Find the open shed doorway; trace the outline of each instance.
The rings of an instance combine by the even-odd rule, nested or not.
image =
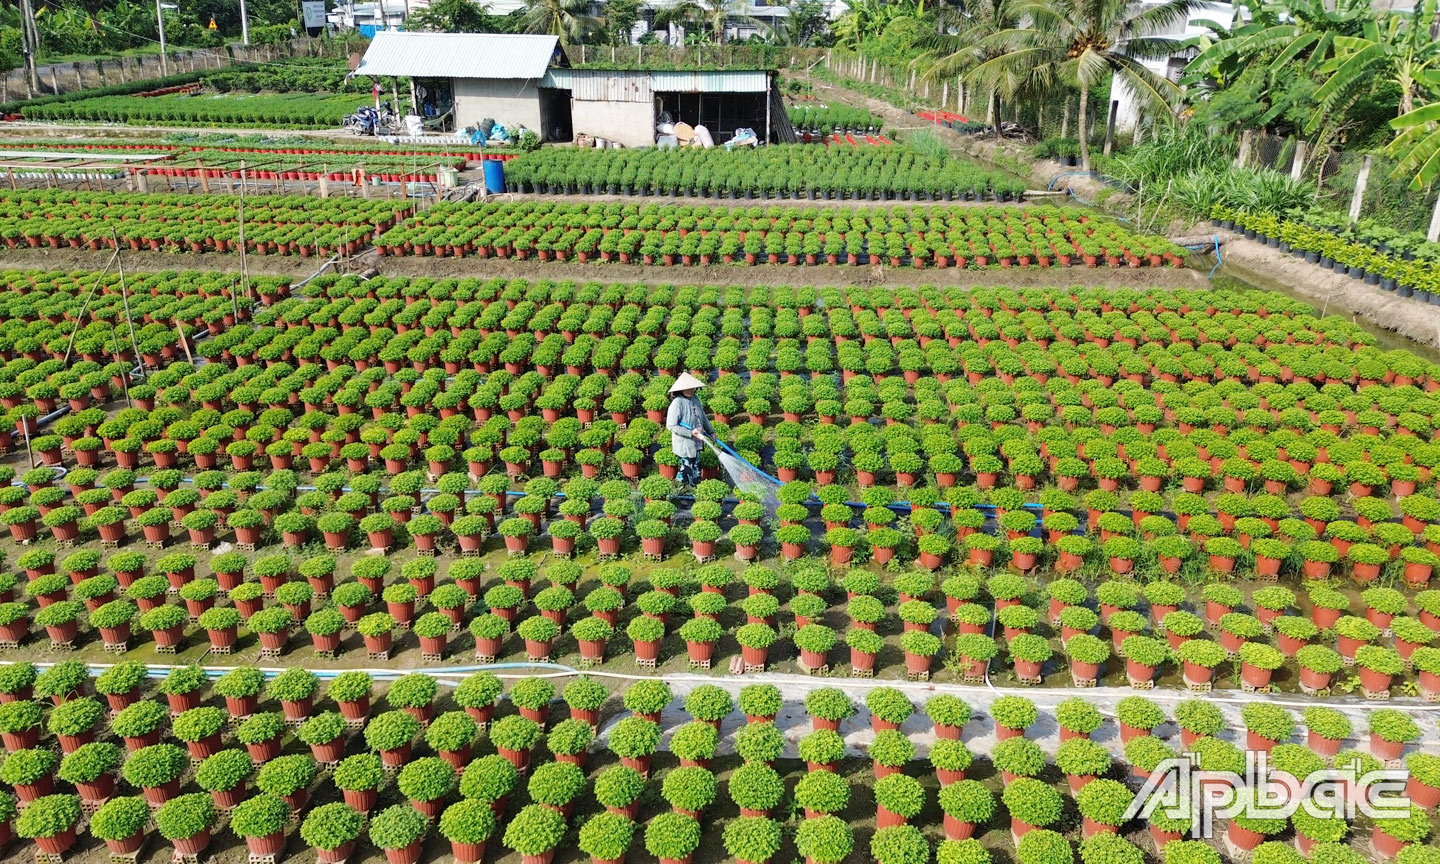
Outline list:
[[[718,93],[661,92],[656,94],[659,110],[670,113],[672,121],[705,126],[718,146],[733,137],[736,129],[746,127],[753,129],[758,137],[764,138],[766,131],[766,119],[765,115],[766,93]]]
[[[539,92],[540,96],[540,112],[543,128],[540,132],[543,142],[569,142],[574,140],[573,122],[570,92],[565,90],[546,88],[541,88]]]
[[[449,132],[454,130],[454,92],[451,79],[437,78],[416,78],[414,82],[415,108],[424,120],[426,128]]]

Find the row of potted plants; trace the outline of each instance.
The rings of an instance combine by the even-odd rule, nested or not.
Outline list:
[[[130,96],[100,96],[28,106],[25,111],[27,118],[45,121],[69,121],[114,122],[148,126],[240,127],[245,128],[337,129],[355,108],[355,95],[308,92],[256,95],[213,95],[208,98],[195,98],[189,94],[176,94],[137,98]]]
[[[689,148],[663,154],[660,150],[545,149],[524,155],[506,165],[506,183],[517,191],[557,194],[594,193],[645,195],[700,195],[706,197],[822,198],[951,200],[955,197],[1005,201],[1023,196],[1024,183],[958,159],[928,157],[903,148],[817,148],[795,144],[768,147],[758,152]]]
[[[1377,237],[1356,237],[1327,225],[1311,225],[1304,219],[1293,219],[1266,213],[1250,213],[1218,206],[1211,212],[1211,222],[1217,226],[1242,232],[1245,236],[1314,264],[1403,297],[1413,297],[1422,303],[1440,303],[1440,288],[1430,276],[1430,262],[1425,259],[1417,260],[1411,249],[1392,248]],[[1395,239],[1392,232],[1386,235]]]
[[[680,217],[657,205],[627,205],[636,212],[627,219],[622,205],[529,203],[442,204],[410,219],[383,235],[377,244],[384,254],[467,255],[526,258],[587,261],[596,256],[603,261],[705,264],[736,261],[780,263],[839,263],[842,255],[851,266],[866,262],[922,266],[933,259],[936,266],[1020,266],[1082,263],[1093,268],[1103,258],[1108,266],[1162,266],[1167,262],[1180,267],[1184,251],[1162,239],[1135,235],[1115,225],[1067,211],[1034,215],[1034,211],[966,209],[932,209],[911,218],[879,209],[859,210],[854,219],[832,222],[830,230],[807,230],[804,211],[791,211],[758,223],[738,208],[690,208],[700,216],[694,234],[678,226]],[[700,223],[708,218],[714,221],[713,230]],[[676,227],[660,227],[673,219]]]
[[[883,118],[868,111],[841,104],[822,105],[792,105],[787,108],[787,114],[791,122],[797,129],[811,131],[827,136],[836,131],[877,134],[883,131],[884,125]]]
[[[318,812],[341,823],[324,830],[319,817],[306,818],[300,835],[327,858],[350,852],[364,814],[371,814],[370,839],[395,864],[413,864],[434,818],[460,861],[479,861],[523,774],[529,773],[528,803],[511,817],[502,840],[520,854],[548,858],[561,841],[577,800],[589,785],[583,768],[610,691],[583,676],[562,688],[569,719],[551,718],[557,685],[541,677],[516,681],[507,694],[519,713],[494,715],[502,684],[490,673],[471,674],[454,690],[455,711],[432,716],[439,683],[418,672],[392,682],[386,697],[390,710],[372,715],[369,704],[373,681],[363,672],[343,673],[326,691],[343,713],[313,710],[320,686],[312,674],[293,669],[270,680],[254,669],[234,670],[216,681],[230,712],[244,719],[235,734],[245,749],[223,747],[224,712],[191,701],[205,675],[193,666],[176,669],[160,685],[176,715],[172,732],[186,747],[151,742],[141,730],[143,667],[124,663],[94,682],[96,690],[124,705],[114,722],[129,754],[104,741],[76,741],[86,682],[58,681],[64,665],[36,677],[33,668],[13,667],[0,720],[8,755],[0,770],[29,805],[16,828],[49,852],[65,852],[75,841],[66,804],[109,789],[117,773],[144,795],[105,805],[90,831],[121,853],[143,833],[146,802],[159,805],[158,831],[183,851],[206,848],[215,808],[235,808],[231,826],[258,855],[283,850],[285,817],[307,805],[317,760],[335,764],[333,778],[345,801]],[[690,722],[677,726],[668,746],[681,763],[660,778],[660,795],[672,810],[654,815],[645,833],[647,849],[663,860],[686,861],[700,840],[700,823],[720,792],[711,766],[723,721],[738,711],[747,719],[734,738],[744,764],[729,776],[728,792],[742,816],[725,827],[723,844],[742,860],[767,861],[779,849],[778,822],[764,828],[788,791],[772,764],[786,753],[786,737],[773,725],[785,702],[775,685],[755,684],[732,693],[715,685],[696,686],[682,700]],[[1268,752],[1274,769],[1302,780],[1328,764],[1366,766],[1399,757],[1421,733],[1404,712],[1384,708],[1369,715],[1369,752],[1340,750],[1355,732],[1346,713],[1318,706],[1303,711],[1307,744],[1294,744],[1296,718],[1281,706],[1253,701],[1241,711],[1246,747],[1228,741],[1228,721],[1212,702],[1192,698],[1173,709],[1183,746],[1198,757],[1202,773],[1243,770],[1246,749]],[[620,699],[629,716],[610,727],[603,742],[621,761],[595,776],[593,794],[607,812],[585,823],[577,842],[597,862],[624,857],[660,739],[660,718],[676,697],[662,680],[632,683]],[[811,728],[797,748],[809,770],[790,794],[804,814],[797,841],[806,857],[836,863],[848,854],[849,783],[835,772],[847,751],[838,731],[858,710],[843,690],[818,687],[803,697]],[[1010,815],[1012,839],[1025,849],[1058,826],[1065,798],[1039,776],[1051,758],[1024,734],[1041,716],[1036,704],[1021,696],[1001,696],[986,708],[998,742],[987,756],[1007,782],[1001,801]],[[1121,830],[1133,793],[1116,779],[1111,754],[1090,737],[1109,721],[1088,700],[1074,697],[1052,709],[1062,740],[1053,757],[1083,818],[1085,842]],[[876,860],[891,861],[889,847],[926,805],[927,791],[905,768],[914,758],[914,746],[903,731],[917,708],[900,690],[876,686],[864,698],[874,736],[867,750],[875,773]],[[965,843],[997,814],[997,801],[985,786],[965,776],[974,759],[964,742],[964,729],[979,715],[960,697],[932,696],[923,707],[936,733],[929,760],[939,779],[946,842]],[[1407,757],[1411,819],[1375,821],[1375,849],[1389,857],[1429,837],[1428,811],[1440,797],[1440,761],[1419,751]],[[1146,777],[1176,752],[1154,735],[1167,713],[1144,697],[1128,697],[1114,711],[1131,773]],[[1237,818],[1226,828],[1231,842],[1245,850],[1294,829],[1301,849],[1346,837],[1344,817],[1293,821]],[[63,761],[33,757],[38,707],[20,697],[61,686],[48,722],[66,754]],[[1195,816],[1150,819],[1150,832],[1161,847],[1181,837]],[[301,721],[296,737],[312,754],[282,755],[283,721],[263,730],[261,720],[283,716]],[[396,784],[408,802],[375,812],[387,765],[399,769]],[[204,792],[184,794],[179,782],[188,752],[203,759],[194,781]],[[365,725],[354,741],[375,752],[347,756],[345,716]],[[282,704],[283,714],[255,713],[262,688]],[[46,782],[53,770],[80,794],[57,796]],[[473,749],[481,726],[497,754],[475,757]],[[555,761],[535,760],[537,741],[553,722],[546,741]],[[918,847],[893,861],[921,864],[931,853]],[[430,722],[422,735],[432,756],[414,755],[422,717]],[[200,814],[183,819],[176,801]]]
[[[133,251],[169,249],[189,252],[230,251],[241,243],[237,206],[229,201],[184,195],[132,195],[127,193],[79,192],[55,195],[50,191],[15,193],[0,208],[0,238],[11,248],[114,248],[121,243]],[[316,248],[348,245],[353,251],[409,213],[411,208],[405,202],[360,199],[351,204],[347,199],[319,201],[303,196],[280,196],[251,205],[246,214],[246,247],[251,251],[286,251],[290,246]]]
[[[92,408],[62,420],[56,426],[57,435],[41,436],[32,443],[45,460],[61,464],[65,446],[72,447],[76,459],[87,471],[75,475],[68,484],[79,503],[93,520],[105,504],[102,491],[95,489],[86,501],[79,501],[80,492],[88,492],[100,475],[90,466],[101,464],[101,446],[108,447],[121,465],[142,466],[142,460],[150,460],[172,472],[180,464],[182,443],[186,462],[193,460],[197,468],[208,472],[216,467],[223,448],[233,467],[252,474],[248,484],[237,484],[241,495],[259,485],[259,477],[253,474],[253,464],[263,446],[275,471],[289,471],[297,457],[305,457],[312,472],[325,473],[343,457],[348,469],[366,473],[374,462],[382,461],[394,478],[390,484],[394,506],[381,508],[391,513],[394,522],[406,522],[417,502],[413,499],[424,488],[425,478],[409,470],[424,449],[425,462],[435,477],[456,467],[457,457],[462,455],[475,478],[489,471],[489,465],[498,457],[507,463],[507,473],[522,478],[534,461],[541,439],[553,446],[539,455],[545,474],[563,473],[570,460],[565,449],[589,443],[592,445],[575,455],[582,474],[592,473],[606,462],[605,450],[612,444],[617,427],[611,420],[582,433],[569,427],[562,434],[561,425],[575,424],[575,419],[557,417],[549,432],[539,433],[545,418],[517,416],[513,421],[490,417],[480,433],[474,433],[476,441],[488,439],[493,444],[468,447],[469,442],[462,435],[470,420],[457,412],[440,421],[441,426],[429,428],[436,420],[413,410],[422,406],[411,400],[409,429],[394,429],[398,416],[393,421],[384,420],[386,390],[384,388],[366,394],[373,412],[380,414],[374,427],[366,427],[362,418],[344,414],[328,419],[324,415],[306,415],[330,427],[322,436],[331,435],[329,443],[313,440],[317,430],[289,429],[279,438],[281,426],[259,423],[250,436],[253,412],[243,407],[226,416],[240,426],[228,426],[224,423],[212,427],[214,438],[198,422],[174,422],[167,428],[152,423],[134,424],[134,428],[147,430],[135,437],[121,421],[98,422],[104,415]],[[1229,491],[1215,499],[1214,506],[1218,509],[1218,519],[1208,515],[1211,504],[1195,491],[1178,494],[1170,501],[1147,488],[1127,495],[1126,503],[1131,507],[1130,521],[1120,514],[1105,515],[1120,506],[1119,497],[1103,488],[1085,496],[1090,534],[1101,528],[1102,517],[1112,524],[1099,531],[1101,543],[1114,539],[1114,534],[1144,534],[1148,541],[1174,533],[1175,527],[1161,513],[1173,507],[1179,527],[1201,546],[1214,540],[1217,544],[1233,544],[1231,539],[1217,536],[1235,533],[1242,548],[1249,548],[1251,539],[1273,541],[1262,544],[1265,554],[1257,556],[1269,562],[1273,575],[1276,561],[1292,558],[1314,564],[1312,576],[1324,575],[1316,568],[1342,555],[1361,567],[1355,568],[1356,578],[1373,579],[1385,561],[1404,557],[1409,573],[1409,579],[1421,586],[1429,578],[1425,569],[1432,550],[1409,547],[1435,518],[1433,499],[1415,494],[1401,500],[1402,523],[1389,522],[1393,518],[1391,506],[1385,500],[1367,497],[1354,502],[1357,520],[1341,520],[1338,504],[1317,495],[1302,502],[1299,510],[1304,519],[1297,519],[1287,503],[1277,494],[1287,488],[1282,480],[1266,481],[1277,485],[1265,493],[1251,498]],[[871,484],[884,464],[884,455],[889,450],[892,468],[907,459],[908,470],[896,470],[896,482],[912,486],[927,460],[917,454],[927,452],[935,462],[944,454],[955,464],[950,472],[935,470],[936,484],[942,487],[954,482],[966,464],[959,456],[957,442],[940,428],[924,428],[925,438],[901,423],[886,427],[882,435],[868,424],[856,424],[846,430],[825,424],[812,430],[812,447],[808,460],[816,467],[817,480],[832,479],[842,457],[855,462],[860,486]],[[1079,444],[1074,445],[1077,456],[1081,453],[1091,460],[1091,470],[1101,475],[1102,487],[1107,477],[1118,485],[1118,479],[1128,470],[1141,475],[1141,487],[1147,486],[1147,477],[1157,485],[1164,481],[1161,471],[1151,471],[1146,459],[1158,464],[1165,460],[1159,458],[1159,446],[1152,451],[1153,441],[1128,440],[1123,444],[1086,436],[1083,452]],[[1418,468],[1405,463],[1413,454],[1428,462],[1427,453],[1415,435],[1396,434],[1386,450],[1373,447],[1370,451],[1342,448],[1341,443],[1319,437],[1321,430],[1311,430],[1312,440],[1334,450],[1352,472],[1372,467],[1365,457],[1383,459],[1388,471],[1397,477],[1391,482],[1391,492],[1414,491],[1400,485],[1428,482],[1421,473],[1426,467],[1423,462]],[[177,376],[183,379],[177,389],[185,401],[198,397],[203,404],[224,405],[219,399],[211,400],[205,394],[213,390],[218,397],[221,393],[251,393],[257,400],[266,395],[265,380],[272,380],[281,368],[261,372],[261,378],[226,372],[221,365],[207,366],[206,372],[185,376],[186,367],[178,364],[153,380],[168,385],[156,394],[172,392],[169,385]],[[16,510],[9,520],[19,529],[23,540],[35,529],[42,515],[64,531],[67,540],[79,521],[79,512],[73,506],[56,514],[48,511],[65,504],[66,496],[61,489],[49,489],[53,476],[41,476],[47,469],[37,469],[26,476],[26,484],[34,488],[30,495],[37,497],[29,509],[15,509],[25,498],[22,489],[12,489],[0,506]],[[663,458],[665,431],[649,417],[632,421],[620,441],[625,445],[614,455],[625,475],[638,477],[652,451],[662,475],[675,471],[673,460]],[[1029,453],[1015,448],[1028,443],[1015,439],[1003,442],[1009,450],[1002,452],[1019,482],[1028,479],[1030,486],[1044,469],[1043,457],[1048,455],[1063,481],[1067,471],[1058,464],[1066,457],[1057,456],[1056,449],[1073,442],[1064,442],[1056,435],[1039,435],[1039,452]],[[981,462],[992,462],[997,470],[1005,463],[993,454],[998,442],[983,428],[974,428],[976,434],[963,440],[969,466],[981,487],[994,483],[993,475],[999,471],[986,472]],[[1079,501],[1064,491],[1048,490],[1041,498],[1044,517],[1051,523],[1043,526],[1055,539],[1074,531],[1078,524],[1060,523],[1074,518],[1056,511],[1079,509]],[[54,373],[57,376],[44,383],[54,388],[54,396],[32,384],[27,394],[36,399],[52,399],[51,405],[37,404],[35,411],[52,406],[61,386],[82,388],[75,392],[87,399],[105,379],[93,377],[104,370],[89,373],[89,393],[80,369]],[[966,533],[984,525],[973,521],[977,514],[967,514],[979,502],[973,488],[953,486],[944,495],[956,514],[967,512],[965,520],[956,519],[956,533],[961,540]],[[798,425],[777,430],[786,434],[775,439],[773,458],[781,476],[797,474],[799,462],[790,460],[801,455],[800,439],[788,437],[802,430]],[[128,503],[133,518],[139,518],[158,501],[158,494],[131,502],[118,500],[131,491],[126,487],[134,482],[129,474],[106,475],[104,485],[118,493],[115,503]],[[546,497],[553,495],[559,484],[547,480],[551,487],[547,493],[537,485],[535,491],[542,496],[531,502],[540,506],[531,511],[526,504],[519,515],[529,515],[530,528],[518,534],[539,533],[546,508]],[[1027,500],[1023,490],[990,490],[984,495],[1001,510],[1020,509]],[[894,516],[878,520],[893,501],[888,492],[876,490],[865,503],[877,518],[867,520],[872,527],[886,527]],[[765,446],[764,431],[742,427],[735,440],[742,452],[758,454]],[[801,512],[813,492],[807,484],[794,483],[793,490],[797,494],[794,501],[788,501],[795,515],[782,520],[799,524],[810,514]],[[423,388],[401,389],[387,391],[391,408],[397,395],[407,399],[414,394],[428,406],[427,394],[442,395],[431,382],[422,381]],[[497,486],[486,479],[480,489],[496,498],[496,514],[504,512],[504,493],[509,489],[503,475],[494,477]],[[1185,559],[1194,548],[1181,540],[1165,539],[1161,544],[1179,551],[1161,556],[1173,563]],[[936,491],[915,490],[909,495],[912,504],[932,510],[940,499]],[[263,419],[285,424],[293,422],[294,414],[271,399],[272,407]],[[363,519],[367,510],[379,505],[374,495],[384,487],[378,484],[369,490],[373,497],[360,506],[345,507],[355,520]],[[845,508],[843,490],[817,490],[822,504]],[[1212,566],[1233,567],[1235,558],[1243,553],[1233,549],[1222,555],[1223,549],[1212,554]],[[1238,456],[1224,460],[1227,481],[1242,476],[1239,466],[1250,464]],[[1006,518],[1029,521],[1006,529],[1013,535],[1019,527],[1024,534],[1032,533],[1038,521],[1020,512]],[[176,512],[176,508],[191,508],[200,501],[200,496],[188,496],[184,503],[168,505],[175,520],[190,516],[189,509]],[[940,513],[926,514],[919,531],[933,533],[945,523]],[[203,517],[209,524],[199,525],[203,518],[195,515],[196,529],[202,533],[194,542],[207,543],[204,532],[218,525],[218,518]],[[646,385],[646,391],[630,390],[633,399],[648,392],[663,398],[664,378]],[[464,493],[470,481],[458,473],[442,492]],[[520,428],[534,422],[534,431],[525,434],[535,444],[527,451],[518,446]],[[159,542],[169,535],[160,510],[153,521]],[[0,394],[0,403],[8,398],[18,411],[22,384],[11,387],[9,396]],[[1194,441],[1166,438],[1165,448],[1187,450]],[[262,512],[260,520],[249,519],[249,523],[231,527],[258,532],[262,521],[270,521]],[[1290,464],[1274,458],[1264,463],[1292,469],[1294,460],[1321,456],[1298,453]],[[205,508],[220,511],[227,518],[237,502],[219,502]],[[1259,456],[1262,443],[1258,439],[1247,439],[1247,456]],[[120,513],[107,510],[103,515],[106,526],[121,525]],[[225,482],[224,475],[213,475],[213,482],[202,484],[202,492],[216,489]],[[848,516],[825,519],[831,529],[848,527]],[[1334,547],[1334,557],[1316,541],[1322,531]],[[561,515],[574,516],[582,531],[589,509]],[[1299,451],[1302,445],[1314,447],[1313,443],[1287,438],[1286,447]],[[270,519],[289,499],[278,500],[261,510],[268,510]],[[1352,492],[1359,492],[1363,479],[1357,472],[1351,479]],[[1206,447],[1219,449],[1223,441],[1206,437],[1202,439]],[[1378,558],[1371,555],[1374,546],[1388,549],[1388,556]],[[479,381],[478,373],[467,372],[456,380]],[[236,390],[226,379],[235,377],[235,383],[248,382],[243,391]],[[1134,560],[1134,550],[1128,555],[1109,555],[1118,560]],[[668,496],[666,491],[647,497],[647,503]],[[123,525],[115,529],[118,533],[108,539],[121,540],[124,536]],[[431,525],[429,532],[413,532],[434,536],[441,526]],[[819,457],[829,454],[830,462],[821,468]],[[606,514],[624,521],[631,513]],[[717,391],[724,392],[727,375],[717,384]],[[174,488],[171,482],[158,484],[162,491]],[[328,510],[330,505],[310,506],[311,510]],[[402,445],[398,436],[403,432],[410,443]],[[245,439],[225,442],[245,431]],[[336,480],[344,487],[347,478],[336,474]],[[338,528],[331,533],[346,534],[350,528]],[[713,522],[720,514],[713,514],[702,521]],[[588,451],[599,457],[597,461],[586,457]],[[210,378],[210,384],[198,385],[202,378]],[[1023,463],[1035,463],[1031,468],[1017,467]],[[668,529],[651,533],[660,538]],[[1206,453],[1213,460],[1224,454]],[[761,383],[753,377],[749,388]],[[667,519],[669,515],[656,513],[656,518]],[[1175,461],[1191,457],[1177,457],[1167,452]],[[1328,462],[1307,466],[1312,470]],[[926,542],[937,546],[941,538]],[[973,543],[989,542],[977,537]],[[404,485],[396,485],[395,480],[404,480]],[[382,533],[385,525],[373,529]],[[1351,547],[1360,544],[1352,556]],[[736,545],[757,546],[754,542]],[[629,387],[639,387],[637,379]],[[729,490],[713,500],[719,501]],[[615,493],[623,498],[628,492]],[[1414,472],[1400,473],[1405,468]]]

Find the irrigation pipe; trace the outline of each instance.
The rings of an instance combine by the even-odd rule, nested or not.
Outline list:
[[[317,271],[299,282],[291,286],[292,290],[303,288],[310,282],[322,275],[326,270],[339,261],[339,255],[332,255],[329,260],[322,264]]]

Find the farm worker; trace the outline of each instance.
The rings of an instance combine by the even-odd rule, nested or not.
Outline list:
[[[672,450],[680,460],[679,479],[682,484],[693,486],[699,483],[700,475],[699,459],[702,445],[707,436],[714,437],[713,429],[696,394],[705,384],[687,372],[681,374],[669,391],[673,398],[667,411],[666,426],[672,434]]]

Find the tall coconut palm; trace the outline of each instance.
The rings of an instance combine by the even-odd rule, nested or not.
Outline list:
[[[1128,0],[1030,0],[1018,4],[1013,11],[1024,25],[998,33],[986,40],[988,49],[998,49],[996,57],[977,67],[972,74],[990,81],[1026,81],[1030,87],[1043,87],[1058,80],[1076,87],[1080,91],[1079,122],[1082,165],[1086,171],[1091,166],[1087,135],[1089,93],[1110,79],[1129,89],[1141,102],[1153,109],[1169,109],[1179,97],[1179,89],[1173,82],[1144,65],[1142,61],[1167,59],[1181,47],[1180,40],[1154,35],[1183,24],[1197,5],[1197,0],[1169,0],[1147,5]]]
[[[656,11],[655,22],[657,28],[676,24],[686,28],[690,32],[706,33],[716,44],[724,44],[728,24],[733,21],[758,28],[764,28],[764,23],[747,14],[745,0],[677,0],[677,2]]]
[[[523,14],[523,28],[525,33],[553,35],[558,37],[562,45],[568,45],[585,40],[603,30],[603,21],[587,13],[590,7],[589,0],[529,0]]]
[[[1019,25],[1016,0],[969,0],[962,8],[944,6],[936,10],[937,32],[919,43],[924,52],[915,62],[916,68],[923,68],[926,80],[937,81],[959,76],[985,94],[992,123],[996,109],[995,102],[999,97],[1018,99],[1039,95],[1034,70],[1005,62],[1001,59],[1009,52],[997,35],[1010,32]]]

